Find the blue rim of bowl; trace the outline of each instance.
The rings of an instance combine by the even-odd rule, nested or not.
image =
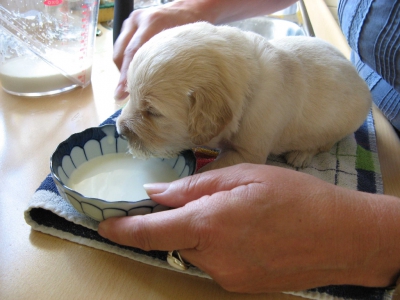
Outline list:
[[[55,155],[60,149],[60,148],[64,147],[68,145],[69,141],[79,135],[83,135],[91,131],[97,130],[101,130],[103,128],[110,127],[114,127],[115,137],[119,137],[123,139],[117,132],[115,124],[105,124],[105,125],[87,128],[87,129],[81,132],[75,133],[59,144],[53,153],[50,158],[50,169],[52,177],[65,189],[78,195],[84,199],[94,199],[101,202],[106,203],[138,203],[146,201],[151,200],[150,198],[134,201],[121,200],[119,201],[108,201],[103,199],[92,197],[87,197],[65,185],[59,177],[54,170],[53,163],[53,159]],[[189,165],[189,176],[194,174],[197,165],[196,158],[192,150],[184,150],[177,155],[184,156],[185,162],[189,162],[188,167]],[[70,154],[63,154],[63,158],[66,155]]]

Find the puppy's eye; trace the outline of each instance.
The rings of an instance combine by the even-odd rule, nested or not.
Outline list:
[[[161,114],[153,108],[148,108],[146,111],[146,112],[148,116],[157,117],[162,117],[162,114]]]

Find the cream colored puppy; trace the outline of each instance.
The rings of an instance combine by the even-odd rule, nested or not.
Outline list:
[[[371,98],[369,90],[350,62],[333,47],[319,39],[304,37],[290,37],[269,41],[256,34],[225,26],[216,26],[203,22],[167,29],[155,36],[139,49],[130,65],[127,89],[131,97],[117,121],[118,132],[128,140],[130,151],[135,157],[170,157],[185,149],[200,146],[219,149],[221,153],[216,160],[205,167],[202,171],[224,167],[244,162],[264,164],[269,154],[284,154],[288,163],[297,167],[306,167],[311,161],[313,156],[322,151],[328,151],[337,141],[357,130],[366,117],[371,105]]]

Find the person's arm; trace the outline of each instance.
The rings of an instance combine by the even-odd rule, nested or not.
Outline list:
[[[400,199],[392,196],[364,193],[336,186],[304,173],[265,165],[243,164],[207,172],[184,178],[169,184],[152,184],[147,186],[148,193],[154,201],[177,209],[141,216],[108,219],[99,224],[99,234],[117,243],[148,250],[179,250],[183,258],[207,273],[224,288],[231,291],[248,293],[302,290],[326,285],[357,285],[373,287],[385,287],[395,283],[400,271]]]
[[[220,24],[256,16],[270,14],[285,8],[296,2],[293,0],[250,0],[246,1],[240,0],[199,0],[201,1],[193,0],[183,0],[179,1],[173,2],[171,6],[179,7],[186,10],[196,11],[197,16],[202,20],[207,21],[213,24]]]
[[[115,99],[121,100],[127,97],[126,86],[127,71],[130,63],[134,55],[139,48],[154,35],[165,29],[199,21],[207,21],[214,24],[220,24],[259,15],[265,15],[279,10],[288,6],[297,1],[291,0],[203,0],[182,0],[169,3],[164,5],[151,8],[143,9],[132,12],[129,18],[124,22],[119,36],[114,45],[114,62],[120,70],[121,74],[119,83],[115,92]]]

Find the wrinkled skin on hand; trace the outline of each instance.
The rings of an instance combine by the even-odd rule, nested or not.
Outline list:
[[[350,284],[372,286],[386,286],[393,283],[399,269],[398,255],[388,256],[388,253],[399,250],[393,241],[393,228],[398,231],[399,204],[397,198],[384,196],[377,202],[374,195],[349,190],[329,184],[312,176],[291,170],[263,165],[240,164],[232,167],[210,171],[181,179],[172,183],[148,184],[146,189],[151,198],[157,202],[175,209],[147,215],[109,219],[99,224],[99,234],[115,242],[147,250],[179,250],[183,258],[207,273],[224,288],[230,291],[251,293],[301,290],[314,287],[336,284]],[[383,216],[393,222],[382,222]]]

